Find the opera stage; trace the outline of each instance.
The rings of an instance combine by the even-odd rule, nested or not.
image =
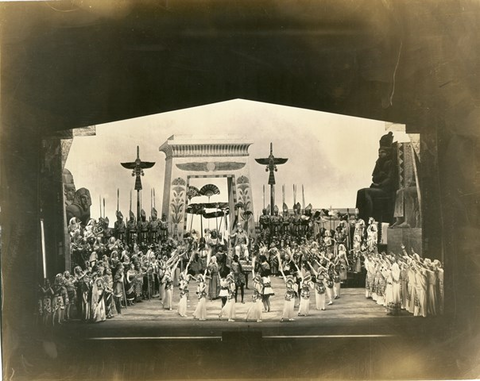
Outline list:
[[[187,318],[181,318],[175,310],[163,310],[159,299],[146,300],[124,310],[121,315],[102,323],[90,324],[71,322],[44,333],[39,332],[36,341],[45,349],[23,355],[31,367],[23,365],[33,379],[48,379],[68,377],[75,379],[145,379],[226,378],[282,378],[288,375],[320,379],[404,379],[423,378],[454,379],[468,368],[473,373],[475,366],[455,362],[450,354],[457,349],[445,339],[449,332],[442,317],[436,316],[425,318],[412,316],[403,310],[400,316],[387,316],[383,307],[365,297],[363,288],[342,289],[341,297],[324,311],[314,310],[314,298],[311,298],[311,314],[307,317],[298,317],[292,322],[280,322],[283,305],[284,286],[281,278],[272,278],[272,286],[275,292],[270,313],[264,313],[262,323],[244,321],[245,313],[251,301],[251,290],[246,290],[245,304],[237,303],[237,318],[236,322],[218,321],[221,300],[209,301],[207,305],[207,321],[201,322],[190,317],[196,305],[195,282],[190,285],[191,299]],[[173,307],[178,301],[178,290],[175,290]]]

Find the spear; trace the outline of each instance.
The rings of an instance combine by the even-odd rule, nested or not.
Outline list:
[[[265,185],[263,185],[263,193],[262,197],[263,203],[263,209],[265,209]]]
[[[304,186],[302,183],[302,202],[303,210],[305,210],[305,197],[304,190]]]
[[[132,209],[132,190],[130,190],[130,206],[129,213]]]
[[[282,204],[285,204],[285,185],[282,185]]]
[[[155,208],[156,207],[155,204],[155,188],[153,188],[153,207]]]
[[[117,187],[117,212],[119,209],[119,190]]]
[[[294,207],[296,204],[296,186],[294,183],[293,188],[293,193],[294,203]]]
[[[105,199],[104,197],[103,200],[103,217],[105,218],[106,217],[105,208],[105,202],[106,204]]]
[[[100,215],[100,219],[102,216],[102,206],[101,199],[101,195],[99,195],[99,203]]]

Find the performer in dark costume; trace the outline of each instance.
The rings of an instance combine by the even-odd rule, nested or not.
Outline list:
[[[142,247],[148,243],[149,224],[147,220],[146,219],[146,212],[142,209],[140,214],[141,218],[138,224],[138,241],[141,246],[142,244]]]
[[[159,242],[160,234],[160,221],[157,217],[158,214],[156,209],[152,207],[151,214],[151,219],[148,226],[149,234],[149,240],[151,244],[156,244]]]
[[[125,238],[126,226],[124,221],[123,220],[123,214],[118,209],[116,213],[117,220],[114,224],[114,235],[116,239],[125,242]]]

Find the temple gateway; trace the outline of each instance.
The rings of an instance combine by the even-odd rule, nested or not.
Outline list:
[[[188,190],[192,190],[190,183],[192,178],[226,178],[227,182],[229,216],[228,221],[230,228],[235,222],[241,224],[253,235],[255,228],[253,221],[253,203],[248,162],[249,154],[248,149],[252,143],[241,137],[195,136],[191,135],[172,135],[165,143],[160,146],[159,150],[165,153],[166,159],[162,213],[168,222],[169,232],[173,237],[180,238],[187,230],[187,207],[189,203]]]

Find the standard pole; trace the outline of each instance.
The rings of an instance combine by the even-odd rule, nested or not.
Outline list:
[[[140,222],[140,208],[141,210],[140,205],[140,190],[137,190],[137,222]]]
[[[272,216],[274,215],[275,199],[275,193],[274,184],[271,184],[270,187],[271,200],[270,203],[271,203],[270,210]]]
[[[45,238],[44,225],[44,218],[40,219],[41,235],[42,254],[43,268],[43,273],[44,279],[47,279],[47,275],[46,258]]]

